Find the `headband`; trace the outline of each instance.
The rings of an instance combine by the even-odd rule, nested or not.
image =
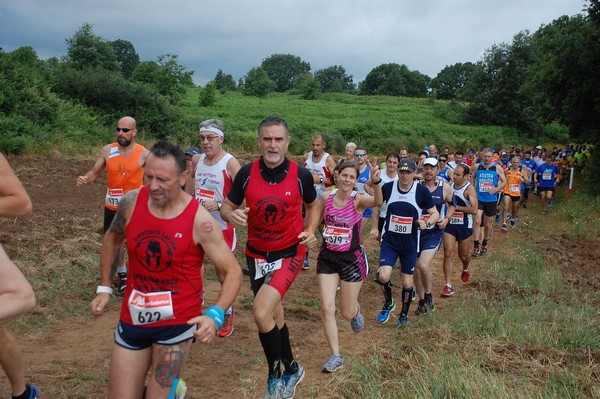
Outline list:
[[[212,127],[200,127],[200,133],[205,132],[212,132],[216,134],[216,135],[220,137],[224,137],[224,133],[220,129],[210,126]]]

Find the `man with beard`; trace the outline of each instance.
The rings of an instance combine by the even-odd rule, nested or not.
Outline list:
[[[123,195],[129,191],[139,188],[143,183],[143,168],[149,153],[145,147],[134,142],[137,133],[136,122],[134,118],[126,116],[119,120],[116,129],[118,141],[105,145],[102,149],[99,157],[91,170],[76,179],[77,187],[95,181],[106,168],[107,174],[107,190],[105,198],[104,221],[104,233],[108,230],[116,213],[119,202]],[[112,276],[117,271],[118,275],[117,288],[118,292],[121,296],[125,291],[127,276],[127,266],[123,261],[123,254],[120,249],[113,265]]]

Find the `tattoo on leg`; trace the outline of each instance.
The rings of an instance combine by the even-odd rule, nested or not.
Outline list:
[[[154,372],[155,378],[159,385],[163,388],[170,387],[173,383],[174,379],[178,377],[183,367],[185,359],[185,352],[190,341],[187,341],[176,345],[168,346],[164,346],[159,349],[159,359]]]

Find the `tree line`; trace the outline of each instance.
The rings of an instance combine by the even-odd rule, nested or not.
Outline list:
[[[491,45],[479,61],[459,63],[447,66],[433,78],[398,63],[387,63],[374,67],[362,82],[356,84],[342,65],[335,65],[312,72],[310,63],[293,54],[273,54],[263,59],[260,65],[252,68],[236,82],[231,74],[218,70],[214,79],[202,88],[198,102],[207,107],[217,101],[215,92],[239,91],[246,95],[262,97],[276,91],[296,94],[307,100],[320,98],[325,93],[348,93],[367,96],[381,95],[428,98],[432,101],[449,100],[437,111],[451,114],[457,123],[508,126],[518,129],[526,137],[533,137],[556,124],[568,126],[572,139],[598,143],[600,77],[600,0],[591,0],[583,13],[573,16],[563,16],[540,28],[534,33],[523,31],[515,35],[512,42]],[[123,39],[108,41],[96,35],[91,24],[84,24],[67,42],[67,55],[41,61],[32,47],[23,47],[8,53],[0,49],[0,129],[6,133],[0,141],[0,150],[17,152],[48,130],[58,130],[65,125],[64,114],[84,112],[87,119],[108,125],[124,113],[134,115],[157,139],[181,128],[182,113],[178,107],[188,86],[193,86],[192,73],[179,63],[177,55],[165,54],[152,61],[141,61],[132,43]]]

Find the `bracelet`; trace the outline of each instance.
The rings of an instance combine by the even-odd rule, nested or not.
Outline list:
[[[381,177],[378,181],[373,181],[373,184],[376,185],[380,184],[382,181]]]
[[[307,228],[303,231],[305,232],[309,232],[307,233],[315,234],[313,233],[315,232],[310,229]]]
[[[220,307],[216,306],[211,306],[211,307],[207,309],[204,313],[204,315],[210,317],[215,323],[218,329],[222,327],[224,323],[224,313],[222,309]]]
[[[108,293],[110,295],[114,294],[113,293],[113,289],[110,287],[99,285],[96,290],[96,294],[104,293]]]
[[[321,184],[325,181],[324,180],[321,176],[320,178],[320,182]]]

